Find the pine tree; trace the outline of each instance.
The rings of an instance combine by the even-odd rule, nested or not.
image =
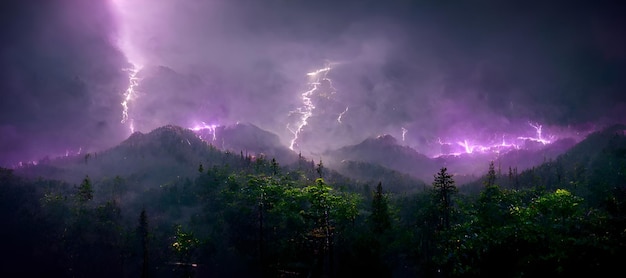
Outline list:
[[[84,204],[88,201],[93,199],[93,190],[89,176],[86,176],[81,184],[78,188],[78,192],[77,197],[78,201],[80,204]]]
[[[440,229],[448,229],[450,225],[450,217],[452,206],[451,195],[457,192],[457,189],[452,175],[447,172],[447,168],[443,167],[435,176],[433,184],[437,199],[437,201],[441,215]]]
[[[492,186],[495,185],[496,175],[494,164],[494,163],[492,160],[489,165],[489,169],[487,175],[487,179],[485,182],[486,187]]]
[[[317,167],[316,170],[319,176],[319,178],[323,178],[323,172],[324,168],[321,158],[318,165],[317,163]]]
[[[148,277],[149,270],[148,263],[149,255],[148,248],[149,232],[148,219],[147,214],[145,208],[140,212],[138,231],[139,236],[141,240],[142,252],[143,252],[141,277],[143,278]]]
[[[388,210],[388,201],[386,196],[384,195],[381,182],[379,182],[374,193],[372,201],[372,212],[370,216],[371,227],[373,232],[377,234],[381,234],[386,230],[390,228],[391,224],[390,218]]]
[[[272,175],[274,176],[278,175],[279,165],[274,157],[273,159],[272,157],[271,165],[272,171]]]

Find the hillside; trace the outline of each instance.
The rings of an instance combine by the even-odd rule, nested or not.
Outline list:
[[[566,188],[585,196],[595,192],[605,192],[601,195],[610,194],[612,190],[618,186],[626,184],[626,125],[614,125],[593,133],[585,139],[557,156],[546,159],[540,164],[526,169],[502,168],[495,183],[508,188],[527,188],[537,186],[542,186],[548,189],[561,188]],[[467,186],[478,188],[482,187],[482,181],[486,179],[483,177]]]
[[[444,155],[432,158],[426,156],[407,146],[402,146],[391,134],[369,138],[356,145],[346,146],[336,150],[328,152],[324,155],[329,158],[331,167],[341,167],[342,161],[353,161],[378,165],[405,174],[428,183],[432,182],[433,176],[441,167],[447,167],[457,178],[458,184],[470,183],[485,173],[490,161],[497,161],[502,169],[516,168],[520,171],[531,168],[556,157],[575,145],[575,140],[568,138],[562,139],[548,145],[527,149],[515,149],[502,154],[492,153],[468,153],[453,155]]]
[[[265,156],[224,151],[202,139],[193,131],[175,126],[164,126],[145,134],[137,132],[117,146],[103,152],[56,159],[17,169],[0,169],[0,214],[9,226],[1,231],[11,258],[2,262],[2,270],[26,269],[34,262],[40,267],[27,270],[33,277],[52,274],[62,277],[78,274],[92,277],[137,276],[144,271],[156,277],[171,277],[172,273],[190,276],[251,277],[265,272],[269,278],[291,273],[295,277],[317,276],[311,273],[332,272],[334,266],[340,276],[359,277],[374,273],[378,276],[414,277],[436,275],[436,269],[444,269],[454,262],[448,272],[468,271],[472,274],[491,273],[506,277],[518,274],[562,273],[567,275],[580,272],[609,273],[619,268],[624,252],[626,197],[626,127],[616,126],[596,133],[553,160],[509,176],[498,171],[496,183],[502,186],[484,189],[482,179],[462,186],[463,177],[453,176],[461,190],[451,194],[455,216],[447,228],[441,220],[445,212],[431,184],[422,182],[405,173],[373,163],[347,159],[335,167],[302,157],[292,164],[283,165]],[[374,150],[388,164],[396,154],[406,163],[423,157],[387,136],[364,141],[358,148]],[[223,137],[248,134],[250,141],[271,142],[271,137],[254,137],[254,128],[247,127],[238,132],[222,130]],[[354,148],[355,158],[366,159],[370,153]]]

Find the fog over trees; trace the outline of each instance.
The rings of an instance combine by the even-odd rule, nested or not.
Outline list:
[[[398,176],[390,172],[379,172],[382,181],[387,174],[405,180],[396,184],[345,176],[317,161],[302,156],[287,164],[264,155],[220,150],[179,128],[167,127],[139,138],[131,138],[119,146],[95,155],[53,159],[45,163],[0,171],[0,212],[5,224],[0,230],[5,246],[0,272],[9,276],[82,277],[344,277],[348,276],[411,277],[559,276],[612,274],[622,270],[621,260],[626,254],[626,177],[626,138],[623,125],[594,134],[557,158],[520,172],[499,169],[497,160],[485,165],[484,175],[469,183],[455,183],[455,177],[445,166],[434,173],[432,183],[417,182],[409,176]],[[367,172],[372,163],[354,165]],[[413,183],[414,188],[404,188],[406,183]]]

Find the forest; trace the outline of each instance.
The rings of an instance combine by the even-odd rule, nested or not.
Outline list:
[[[299,156],[296,162],[283,165],[273,157],[220,150],[210,145],[205,149],[180,150],[177,137],[163,137],[165,146],[126,146],[129,156],[137,156],[125,168],[152,158],[150,151],[176,158],[177,166],[158,165],[163,173],[185,167],[185,175],[148,186],[139,185],[141,180],[163,174],[144,170],[129,173],[83,174],[77,183],[59,179],[24,175],[14,169],[0,169],[0,213],[4,223],[0,235],[4,242],[0,271],[3,275],[39,277],[473,277],[532,277],[542,275],[565,277],[588,274],[602,276],[621,272],[621,264],[626,255],[626,136],[621,129],[593,134],[561,156],[525,170],[499,165],[496,160],[485,165],[485,174],[472,183],[456,184],[453,169],[442,168],[434,173],[432,183],[416,183],[412,191],[405,188],[409,180],[397,181],[401,186],[375,179],[355,180],[326,167],[323,160],[315,161]],[[106,154],[82,156],[77,162],[97,166],[98,160],[107,160]],[[202,161],[186,160],[185,152],[201,153]],[[372,165],[360,164],[364,172]]]

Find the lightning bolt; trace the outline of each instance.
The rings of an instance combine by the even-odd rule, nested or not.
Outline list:
[[[287,128],[293,135],[289,148],[293,150],[303,128],[308,124],[308,120],[313,114],[314,109],[316,108],[312,100],[313,93],[318,89],[318,85],[320,85],[320,82],[324,80],[328,80],[326,77],[328,72],[331,70],[331,66],[327,66],[319,69],[305,74],[314,80],[308,82],[309,90],[301,94],[302,106],[293,111],[288,114],[293,115],[299,115],[297,122],[296,120],[295,128],[292,128],[290,124],[287,124]]]
[[[547,135],[541,124],[534,122],[528,122],[528,125],[533,128],[535,134],[531,136],[518,136],[512,133],[494,134],[488,137],[482,136],[478,133],[457,131],[459,134],[444,141],[440,136],[435,140],[428,140],[427,144],[434,147],[439,147],[439,149],[434,149],[428,153],[434,157],[439,157],[445,155],[452,155],[457,156],[465,154],[491,154],[499,156],[513,150],[519,150],[532,148],[536,148],[539,144],[533,144],[527,145],[528,141],[541,144],[545,146],[551,144],[560,138],[571,138],[579,141],[585,137],[580,137],[577,132],[575,137],[569,132],[557,131],[557,133],[552,129]]]
[[[474,146],[470,144],[469,144],[467,140],[465,140],[461,142],[457,142],[460,146],[464,147],[466,153],[471,154],[469,153],[473,153],[474,149]]]
[[[327,72],[331,70],[331,68],[329,67],[325,67],[312,72],[307,73],[307,76],[312,76],[314,77],[322,73],[324,73],[324,77],[325,77]]]
[[[541,124],[529,122],[528,124],[535,129],[536,133],[536,137],[517,137],[520,139],[526,140],[530,140],[536,142],[538,142],[544,145],[552,143],[551,142],[551,140],[545,139],[543,138],[542,131],[542,126]]]
[[[129,117],[129,105],[131,101],[135,99],[137,94],[136,89],[139,84],[140,79],[136,76],[141,68],[141,67],[131,63],[131,67],[125,70],[128,74],[129,84],[124,94],[124,98],[121,104],[122,106],[122,118],[121,123],[129,122],[129,126],[131,133],[134,133],[134,123],[133,118]]]
[[[541,124],[529,122],[528,124],[535,130],[535,136],[530,136],[526,137],[522,136],[518,137],[507,142],[505,135],[502,135],[502,139],[497,141],[495,140],[481,140],[474,138],[473,142],[467,139],[458,140],[456,143],[461,148],[456,148],[450,152],[446,151],[441,153],[456,155],[463,153],[469,154],[482,153],[491,153],[499,155],[515,149],[521,149],[523,145],[510,141],[521,140],[528,140],[546,145],[552,143],[552,139],[546,138],[543,133],[543,127]],[[449,143],[443,142],[440,137],[437,142],[441,147],[450,145]],[[552,136],[547,136],[550,138],[555,138]]]
[[[348,112],[349,108],[347,105],[346,108],[343,112],[342,111],[339,115],[337,119],[337,122],[340,124],[342,124],[342,118],[344,115],[344,114]]]
[[[217,135],[217,129],[218,125],[214,124],[209,125],[204,122],[202,122],[202,125],[197,125],[189,129],[196,132],[204,130],[208,130],[210,132],[208,133],[212,135],[212,141],[216,141]],[[201,139],[203,139],[202,136],[203,135],[200,135]]]
[[[405,141],[405,138],[406,134],[408,131],[406,128],[402,127],[401,126],[402,136],[402,141]]]
[[[121,70],[126,72],[128,76],[128,86],[123,94],[123,98],[121,103],[122,109],[122,115],[121,124],[128,123],[131,134],[135,132],[134,121],[129,110],[132,102],[137,100],[137,90],[140,80],[138,76],[139,71],[143,68],[142,57],[143,56],[137,48],[133,44],[134,39],[130,22],[132,22],[133,17],[131,3],[129,1],[119,0],[112,0],[113,6],[117,13],[119,28],[119,35],[117,39],[117,45],[120,51],[122,52],[130,66]]]

